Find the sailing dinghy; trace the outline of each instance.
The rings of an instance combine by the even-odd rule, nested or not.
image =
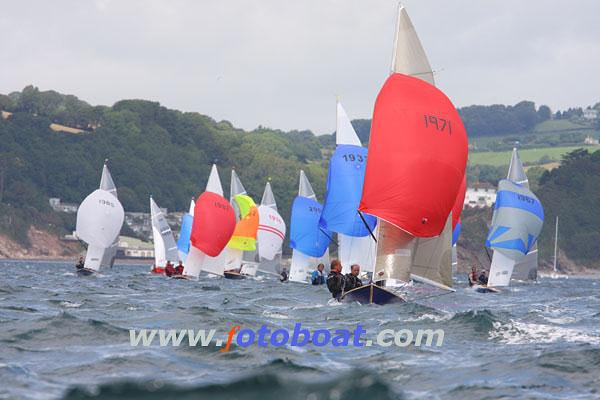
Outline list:
[[[284,220],[278,212],[276,201],[269,181],[267,182],[262,197],[260,206],[258,207],[259,217],[259,225],[257,235],[258,263],[257,270],[263,273],[280,276],[281,274],[282,247],[286,232],[286,226]]]
[[[452,290],[452,262],[451,249],[453,221],[451,213],[464,178],[468,149],[466,132],[456,109],[448,98],[434,86],[433,73],[420,41],[404,7],[399,7],[392,70],[378,95],[374,108],[365,177],[359,211],[378,218],[377,253],[372,283],[344,293],[342,301],[383,304],[405,300],[396,294],[380,286],[385,281],[393,280],[406,285],[413,279],[445,290]]]
[[[90,275],[104,267],[112,267],[119,235],[124,219],[124,210],[116,195],[116,188],[105,161],[103,169],[100,187],[85,198],[78,208],[76,227],[76,236],[87,243],[88,247],[83,268],[76,270],[81,275]]]
[[[314,191],[304,172],[301,169],[300,174],[298,195],[294,200],[292,205],[290,237],[290,246],[292,249],[292,256],[289,277],[289,281],[293,282],[308,283],[311,270],[315,269],[319,263],[328,264],[328,248],[331,236],[331,233],[323,229],[319,226],[319,222],[322,210],[322,205],[318,202]]]
[[[370,232],[375,231],[377,222],[375,217],[366,215],[362,218],[357,212],[362,193],[367,157],[367,149],[363,147],[341,103],[337,101],[336,148],[330,160],[327,184],[327,190],[320,221],[320,225],[322,229],[337,233],[338,252],[343,274],[349,273],[351,265],[358,264],[361,268],[361,273],[372,272],[375,264],[376,244],[370,236]],[[362,221],[364,217],[366,224]]]
[[[223,196],[223,191],[216,165],[212,165],[206,189],[196,200],[194,210],[194,215],[190,239],[191,244],[184,268],[182,279],[198,279],[200,272],[204,271],[217,276],[223,276],[225,261],[225,247],[233,235],[236,223],[235,214],[231,205]]]
[[[531,260],[535,258],[535,270],[537,270],[537,249],[536,242],[542,228],[544,217],[543,208],[539,200],[530,189],[523,171],[512,175],[509,171],[509,179],[504,179],[499,182],[491,226],[486,241],[486,246],[492,249],[493,253],[487,287],[509,286],[514,269],[526,267],[529,275],[533,264]],[[516,148],[513,152],[513,157],[516,153]]]
[[[164,274],[167,262],[175,262],[178,258],[178,249],[173,234],[164,214],[151,196],[150,199],[151,223],[154,249],[154,256],[155,262],[151,272],[158,274]]]

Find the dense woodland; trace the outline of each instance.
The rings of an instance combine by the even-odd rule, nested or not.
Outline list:
[[[151,193],[159,205],[170,210],[186,210],[191,197],[203,191],[211,164],[217,162],[226,194],[229,190],[230,171],[234,167],[250,194],[259,202],[266,181],[270,178],[282,215],[288,220],[291,202],[297,191],[299,169],[305,170],[319,198],[323,198],[327,169],[327,155],[334,149],[334,134],[317,136],[309,131],[282,131],[261,127],[249,132],[236,128],[226,121],[219,122],[198,113],[185,113],[163,107],[159,103],[141,100],[122,100],[111,106],[92,106],[72,96],[28,86],[23,91],[0,96],[0,109],[13,113],[8,119],[0,118],[0,230],[26,243],[26,227],[31,223],[47,225],[56,230],[72,228],[75,219],[49,212],[48,197],[58,197],[67,202],[79,202],[98,185],[103,162],[107,157],[122,203],[127,211],[148,211],[148,198]],[[532,183],[546,208],[548,222],[557,212],[564,222],[565,250],[569,256],[580,261],[600,259],[598,246],[600,218],[593,208],[600,202],[600,152],[591,155],[581,152],[570,155],[560,168],[544,174],[542,170],[533,171]],[[528,132],[538,123],[553,115],[548,107],[525,101],[513,106],[471,106],[459,110],[470,137]],[[503,167],[479,166],[467,168],[469,181],[477,180],[494,184],[506,173]],[[368,144],[370,120],[356,120],[352,122],[364,144]],[[52,122],[83,129],[85,133],[73,134],[52,131],[49,126]],[[555,118],[578,117],[581,108],[555,113]],[[542,237],[547,237],[550,223],[546,223]]]

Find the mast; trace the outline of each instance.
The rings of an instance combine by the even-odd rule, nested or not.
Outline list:
[[[557,267],[557,252],[558,248],[557,244],[558,236],[558,216],[556,216],[555,225],[555,231],[554,250],[554,254],[553,269],[555,273],[558,272]]]

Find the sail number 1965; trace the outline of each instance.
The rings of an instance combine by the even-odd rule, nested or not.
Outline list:
[[[426,128],[433,128],[441,132],[447,131],[450,134],[452,134],[452,130],[451,121],[443,118],[438,117],[431,115],[423,114],[424,122]]]

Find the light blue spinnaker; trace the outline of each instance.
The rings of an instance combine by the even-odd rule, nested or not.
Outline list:
[[[179,257],[181,261],[185,261],[189,252],[190,248],[190,240],[193,222],[195,203],[193,198],[190,203],[189,212],[184,214],[181,221],[181,227],[179,237],[177,243],[179,253]]]
[[[525,186],[509,180],[501,180],[499,184],[492,222],[485,245],[517,262],[523,259],[533,247],[541,231],[544,218],[543,208],[538,198]]]

